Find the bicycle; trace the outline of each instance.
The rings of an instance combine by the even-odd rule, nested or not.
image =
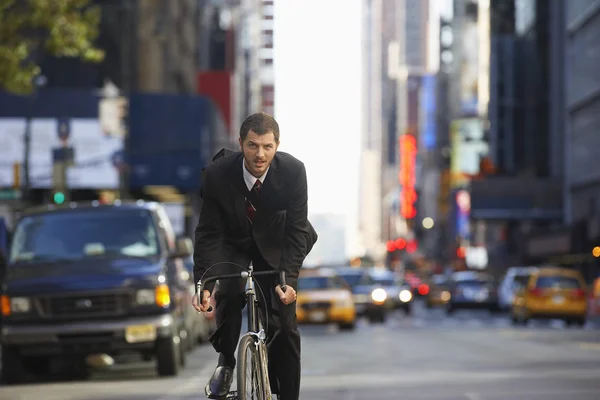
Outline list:
[[[245,294],[247,301],[248,330],[240,339],[238,346],[237,361],[237,391],[230,391],[226,399],[230,400],[247,399],[248,393],[252,395],[251,399],[262,400],[272,400],[271,388],[269,383],[266,337],[266,332],[268,328],[268,316],[266,312],[266,330],[262,325],[258,312],[259,301],[256,295],[255,284],[265,299],[263,292],[258,283],[254,281],[254,276],[279,274],[281,288],[285,293],[286,287],[285,273],[281,271],[254,271],[251,262],[247,270],[240,265],[229,262],[223,262],[212,265],[209,269],[218,264],[228,264],[240,267],[243,271],[239,273],[213,276],[204,280],[200,279],[196,285],[196,293],[200,301],[204,285],[217,280],[234,279],[246,279]],[[250,390],[245,386],[248,376],[252,385]],[[264,304],[266,311],[269,305]],[[212,311],[212,305],[207,311]],[[246,371],[250,366],[250,372]]]

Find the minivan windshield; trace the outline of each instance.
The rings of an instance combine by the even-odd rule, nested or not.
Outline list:
[[[107,208],[103,209],[77,210],[70,212],[58,212],[24,217],[17,225],[13,239],[10,254],[10,263],[32,263],[48,261],[82,259],[91,257],[110,256],[151,257],[159,254],[159,241],[157,231],[151,214],[148,210]]]

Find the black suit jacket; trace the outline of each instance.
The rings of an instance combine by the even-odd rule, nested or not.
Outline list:
[[[311,250],[318,237],[314,229],[307,218],[307,178],[304,164],[289,154],[282,152],[277,152],[270,166],[259,195],[249,192],[245,183],[242,170],[243,156],[242,152],[235,152],[225,155],[221,152],[214,158],[221,156],[205,168],[202,179],[202,203],[199,222],[195,231],[194,262],[194,277],[196,282],[203,277],[224,273],[240,272],[239,267],[229,267],[225,264],[213,268],[207,273],[208,268],[219,262],[231,262],[247,267],[250,261],[250,248],[255,243],[264,258],[271,267],[285,271],[288,283],[295,287],[299,271],[305,258]],[[249,197],[257,210],[252,224],[246,219],[245,196]],[[212,291],[213,285],[207,285],[207,289]]]

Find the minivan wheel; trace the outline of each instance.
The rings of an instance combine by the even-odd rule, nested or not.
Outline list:
[[[177,335],[165,338],[158,338],[156,342],[156,350],[157,372],[159,376],[175,376],[179,373],[181,366],[181,356],[182,352],[181,347],[182,345],[181,340]]]
[[[17,348],[8,346],[2,346],[1,371],[2,381],[7,384],[17,384],[23,382],[24,380],[25,371],[22,358]]]

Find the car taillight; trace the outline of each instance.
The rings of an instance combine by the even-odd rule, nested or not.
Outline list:
[[[572,293],[574,297],[584,297],[585,295],[585,291],[582,289],[574,289]]]
[[[538,288],[532,288],[534,289],[530,289],[529,292],[532,296],[541,296],[543,293],[542,289]]]

